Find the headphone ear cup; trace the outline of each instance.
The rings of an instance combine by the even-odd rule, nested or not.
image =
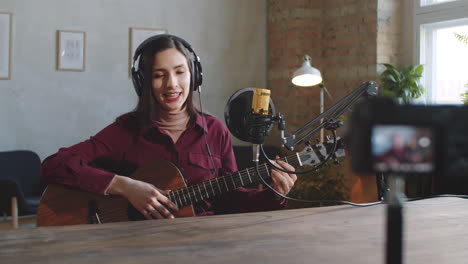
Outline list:
[[[132,77],[132,81],[136,92],[138,96],[141,96],[143,87],[143,77],[140,71],[136,71],[134,67],[133,67],[131,71]]]
[[[200,63],[197,58],[194,62],[193,60],[193,80],[194,88],[193,86],[194,91],[197,91],[200,86],[202,85],[203,79],[203,75],[201,67],[201,63]]]

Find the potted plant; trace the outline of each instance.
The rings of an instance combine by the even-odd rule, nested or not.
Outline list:
[[[386,96],[396,98],[400,98],[406,104],[410,103],[410,99],[418,98],[426,92],[420,81],[424,69],[423,65],[418,65],[414,66],[410,65],[399,69],[393,65],[389,64],[383,64],[386,69],[380,74],[381,80],[381,88],[379,92],[381,96]]]
[[[468,35],[464,35],[456,33],[454,33],[456,38],[461,42],[467,45],[468,45]],[[465,90],[465,92],[461,94],[463,104],[468,105],[468,90]],[[468,88],[468,83],[464,85],[466,86],[464,87]]]
[[[462,98],[462,103],[466,105],[468,105],[468,90],[465,90],[465,92],[461,94]],[[468,89],[468,83],[464,85],[466,86],[465,87]]]

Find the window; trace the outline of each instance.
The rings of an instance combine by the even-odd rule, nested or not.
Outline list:
[[[427,91],[425,99],[426,103],[443,104],[458,104],[462,103],[461,94],[468,88],[464,86],[468,83],[468,45],[458,40],[455,34],[468,35],[468,1],[464,0],[453,1],[453,0],[422,0],[415,9],[415,31],[417,35],[416,48],[416,63],[421,63],[425,65],[425,71],[423,80],[423,84]],[[423,7],[429,4],[438,4],[430,7]]]
[[[421,25],[421,63],[425,64],[426,72],[424,82],[427,92],[427,100],[432,103],[443,104],[457,104],[461,103],[461,95],[465,89],[465,85],[468,81],[468,46],[457,39],[455,34],[461,34],[468,35],[468,19],[460,20],[448,22],[440,22]]]

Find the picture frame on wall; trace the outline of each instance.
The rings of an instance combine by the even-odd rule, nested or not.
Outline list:
[[[134,27],[130,27],[129,30],[129,77],[131,77],[131,71],[133,60],[134,53],[137,48],[143,41],[152,36],[162,34],[167,34],[167,30],[163,28],[154,28]]]
[[[12,39],[12,20],[13,14],[9,12],[0,12],[0,80],[11,80],[11,61]]]
[[[86,46],[86,34],[84,31],[68,30],[57,30],[57,52],[56,56],[57,70],[62,71],[85,71]]]

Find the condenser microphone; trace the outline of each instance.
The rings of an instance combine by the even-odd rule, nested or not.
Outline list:
[[[266,89],[254,88],[253,91],[252,108],[252,112],[253,114],[257,114],[268,115],[269,102],[271,93],[270,90]]]
[[[252,103],[252,111],[248,121],[248,128],[251,139],[253,151],[253,161],[258,163],[260,151],[259,144],[263,144],[264,140],[268,133],[268,129],[271,122],[271,117],[268,110],[269,108],[270,90],[266,89],[254,88],[253,92]]]
[[[250,141],[255,144],[263,144],[265,137],[268,133],[268,129],[267,125],[271,122],[271,115],[269,115],[269,110],[270,90],[266,89],[254,88],[253,92],[252,101],[251,113],[247,116],[248,120],[247,119],[248,129],[248,133],[250,137]]]

